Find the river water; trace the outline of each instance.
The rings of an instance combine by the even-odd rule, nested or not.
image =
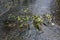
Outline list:
[[[20,32],[17,28],[16,30],[16,28],[11,30],[11,31],[6,33],[6,30],[3,29],[1,25],[0,27],[0,40],[60,40],[59,32],[60,32],[57,28],[57,25],[51,26],[53,25],[44,26],[43,24],[43,27],[44,33],[41,33],[34,28],[32,24],[30,24],[31,26],[30,25],[30,30],[26,30],[28,31],[22,33],[21,35]],[[55,13],[56,8],[55,10],[56,7],[56,0],[36,0],[34,4],[30,5],[29,4],[29,8],[33,8],[31,10],[34,15],[42,15],[47,13],[51,13],[49,14],[54,13]],[[0,8],[1,8],[1,7],[0,6]],[[17,13],[18,13],[18,12],[17,11]]]

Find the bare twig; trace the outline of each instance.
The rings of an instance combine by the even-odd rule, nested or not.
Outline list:
[[[9,12],[9,9],[4,12],[0,14],[0,16],[1,16],[7,12],[8,10]]]

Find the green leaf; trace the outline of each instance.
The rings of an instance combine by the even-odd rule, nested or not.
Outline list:
[[[21,19],[19,15],[18,17],[18,21],[22,20]]]
[[[19,27],[22,28],[23,26],[23,24],[20,24]]]

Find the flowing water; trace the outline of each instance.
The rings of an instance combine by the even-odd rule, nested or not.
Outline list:
[[[36,0],[36,2],[33,8],[33,13],[36,14],[41,15],[47,13],[51,13],[50,10],[51,2],[54,0]],[[52,2],[52,4],[53,4],[53,3]]]
[[[34,28],[32,24],[30,24],[30,30],[28,30],[26,32],[23,32],[22,35],[19,30],[20,30],[15,28],[8,32],[6,32],[6,30],[2,26],[0,26],[0,40],[60,40],[60,34],[59,33],[60,32],[59,29],[57,28],[57,25],[52,26],[52,25],[45,26],[43,25],[43,30],[44,30],[44,33],[41,33]],[[28,1],[28,8],[30,8],[31,11],[33,15],[34,14],[34,15],[42,15],[47,13],[52,14],[55,13],[56,7],[58,6],[56,5],[56,0],[32,0],[32,3],[29,2],[30,0]],[[12,6],[12,9],[9,10],[9,11],[4,14],[5,16],[3,16],[4,18],[3,19],[5,18],[5,16],[7,16],[8,13],[11,12],[12,13],[14,12],[15,15],[19,15],[21,12],[19,13],[20,9],[26,7],[22,4],[25,3],[21,0],[15,1],[13,4],[12,0],[10,0],[10,1],[8,0],[9,2],[11,2],[10,4],[10,6]],[[3,9],[5,7],[1,8],[2,6],[0,6],[1,11],[0,12],[1,14],[6,11],[8,8],[5,9],[5,11],[4,11],[4,9]],[[18,4],[18,6],[16,6]],[[16,9],[18,10],[16,11]],[[0,5],[2,5],[0,4]],[[16,13],[18,13],[16,14]],[[2,0],[1,0],[2,1]],[[4,1],[4,0],[3,1]],[[13,10],[13,11],[12,11]],[[2,24],[1,24],[2,25]]]

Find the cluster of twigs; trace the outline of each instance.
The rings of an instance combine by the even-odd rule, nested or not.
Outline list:
[[[26,16],[28,15],[22,16],[14,16],[13,14],[9,14],[8,18],[4,23],[5,27],[9,28],[13,28],[17,26],[20,28],[20,31],[24,31],[29,28],[29,21],[33,23],[34,27],[38,29],[38,30],[42,30],[41,26],[42,27],[43,24],[44,26],[44,21],[46,20],[50,23],[52,19],[51,17],[53,17],[49,14],[47,14],[42,17],[43,16],[32,15],[34,16]]]

